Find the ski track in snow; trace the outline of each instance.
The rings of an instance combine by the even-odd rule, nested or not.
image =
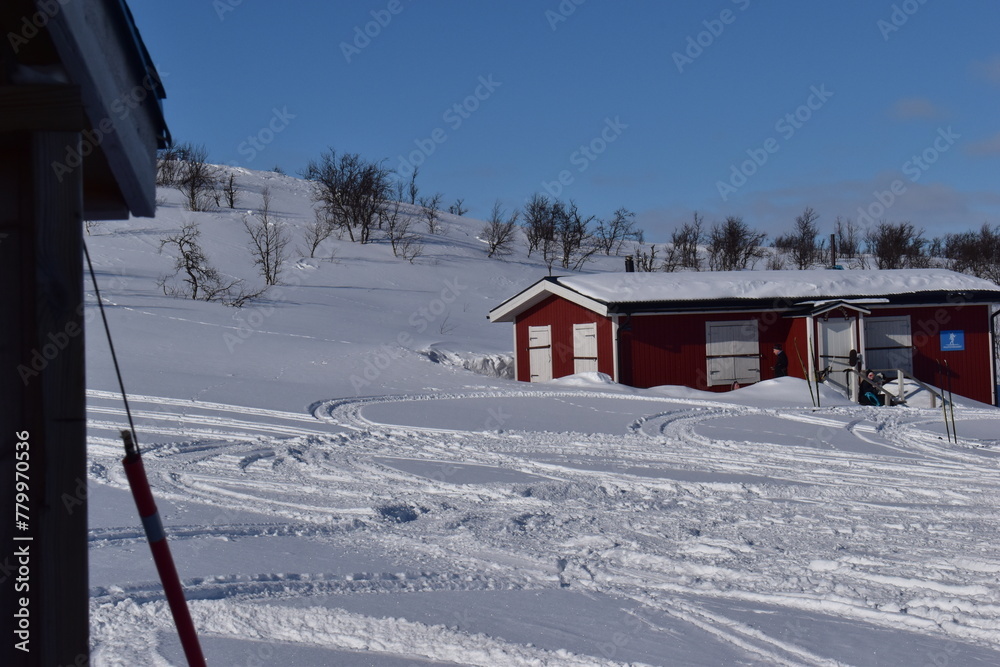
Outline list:
[[[796,613],[819,613],[869,627],[935,636],[1000,655],[1000,562],[991,546],[1000,541],[994,518],[1000,508],[1000,467],[984,450],[997,443],[966,438],[951,446],[930,428],[940,416],[932,409],[756,408],[709,401],[558,390],[499,391],[323,400],[302,414],[162,397],[132,396],[133,416],[165,442],[144,446],[144,462],[158,499],[209,504],[218,516],[210,525],[178,524],[167,527],[172,543],[285,536],[367,545],[412,563],[406,571],[221,573],[184,581],[196,622],[207,636],[245,638],[478,665],[579,665],[624,664],[598,655],[579,655],[397,618],[375,618],[331,607],[281,604],[327,594],[373,595],[405,592],[562,589],[612,596],[638,605],[646,632],[665,631],[650,619],[654,613],[697,628],[756,664],[847,665],[799,641],[751,625],[704,603],[774,605]],[[448,400],[527,399],[553,406],[600,398],[622,423],[620,435],[518,430],[462,430],[377,423],[365,417],[366,407],[392,402],[408,415],[417,407],[446,415]],[[142,656],[141,664],[169,664],[158,652],[159,635],[172,631],[158,582],[92,588],[95,665],[105,656]],[[99,483],[127,490],[115,432],[125,426],[124,412],[109,392],[90,391],[90,478]],[[115,548],[144,541],[139,525],[91,529],[91,549]],[[998,420],[994,410],[957,409],[959,434],[965,421]],[[623,419],[630,400],[662,403],[662,411]],[[750,441],[725,438],[736,422],[753,435]],[[269,520],[239,521],[244,509]]]

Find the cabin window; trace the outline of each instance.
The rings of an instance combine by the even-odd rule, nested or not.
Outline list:
[[[574,373],[593,372],[598,371],[597,334],[597,323],[573,324]]]
[[[730,385],[735,382],[742,385],[760,381],[760,359],[757,322],[753,320],[735,320],[720,322],[706,322],[707,385],[711,386]]]
[[[864,362],[867,368],[883,371],[902,370],[911,376],[913,372],[913,361],[911,327],[909,316],[895,316],[893,317],[865,317],[865,345],[867,358]]]

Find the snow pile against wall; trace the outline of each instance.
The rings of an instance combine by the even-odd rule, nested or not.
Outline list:
[[[497,378],[514,379],[514,356],[496,353],[490,354],[451,350],[441,345],[435,344],[423,353],[433,362],[449,366],[454,366],[486,376]]]

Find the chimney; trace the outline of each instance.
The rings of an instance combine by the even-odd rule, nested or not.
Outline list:
[[[627,255],[625,258],[625,271],[629,273],[635,272],[635,267],[633,257],[632,255]]]

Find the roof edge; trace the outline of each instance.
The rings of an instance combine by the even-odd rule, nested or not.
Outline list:
[[[608,316],[608,309],[607,304],[584,295],[563,285],[558,282],[559,277],[547,276],[536,282],[489,311],[488,317],[491,322],[512,322],[523,312],[543,301],[550,296],[559,296],[567,300],[604,316]]]

